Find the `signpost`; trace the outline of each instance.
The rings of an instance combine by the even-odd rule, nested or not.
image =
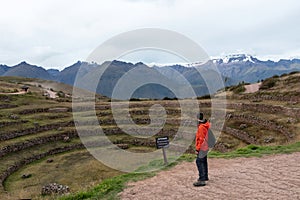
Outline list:
[[[169,146],[169,137],[167,136],[163,136],[165,137],[157,137],[156,140],[156,145],[157,149],[162,149],[164,161],[164,164],[167,165],[168,163],[166,155],[165,148],[168,148]]]

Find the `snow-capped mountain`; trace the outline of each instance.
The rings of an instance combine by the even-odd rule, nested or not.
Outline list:
[[[295,71],[300,71],[300,60],[298,59],[286,60],[282,59],[277,62],[269,60],[265,61],[260,60],[250,55],[244,54],[239,54],[235,55],[232,55],[217,59],[213,59],[204,65],[204,67],[210,66],[210,64],[214,64],[216,66],[223,76],[229,77],[237,82],[243,81],[251,83],[259,81],[270,77],[275,75],[279,75],[290,72]]]
[[[259,60],[250,55],[246,54],[234,54],[232,55],[228,55],[222,58],[214,59],[212,59],[212,62],[216,64],[227,64],[241,62],[249,62],[254,63],[259,62]]]

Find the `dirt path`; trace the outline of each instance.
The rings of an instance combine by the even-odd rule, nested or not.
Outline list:
[[[245,85],[246,90],[245,93],[253,93],[258,91],[261,84],[262,83],[254,83],[256,84]]]
[[[0,93],[0,94],[11,95],[25,94],[27,92],[23,91],[19,91],[21,92],[8,93]]]
[[[50,91],[52,90],[47,89],[46,92],[47,94],[48,92],[49,98],[53,98],[53,99],[57,98],[56,92]]]
[[[162,171],[155,176],[149,179],[129,184],[129,187],[120,194],[122,200],[165,200],[214,199],[294,199],[300,199],[300,152],[297,153],[267,156],[259,158],[214,159],[209,159],[209,177],[210,179],[205,187],[195,187],[191,184],[197,179],[197,171],[195,163],[190,163],[184,162],[167,171]]]

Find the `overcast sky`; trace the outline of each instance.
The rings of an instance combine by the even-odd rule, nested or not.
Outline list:
[[[97,0],[78,1],[74,0],[1,0],[0,25],[0,64],[14,65],[22,61],[26,61],[47,68],[56,68],[61,69],[70,65],[79,60],[85,60],[90,53],[103,42],[114,36],[123,32],[141,28],[159,28],[172,30],[185,35],[203,47],[210,57],[215,57],[238,53],[248,53],[263,59],[294,58],[300,58],[300,1],[296,0],[113,0],[109,1]],[[150,62],[169,62],[171,61],[152,58],[147,60],[140,55],[141,61]]]

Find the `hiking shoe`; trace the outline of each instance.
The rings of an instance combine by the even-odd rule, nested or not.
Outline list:
[[[193,184],[195,187],[204,186],[206,185],[205,181],[196,181],[198,182],[194,182]]]

